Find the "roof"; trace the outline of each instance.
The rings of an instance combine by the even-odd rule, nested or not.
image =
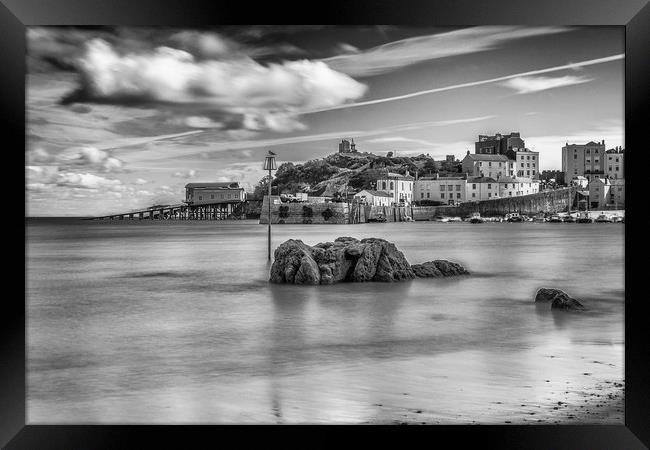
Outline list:
[[[208,182],[206,183],[189,183],[185,185],[185,188],[197,188],[218,189],[244,189],[240,187],[238,182]]]
[[[500,155],[484,154],[469,154],[465,156],[465,158],[469,158],[476,161],[509,161],[509,158],[507,156],[499,154]]]
[[[473,177],[468,177],[467,181],[473,183],[494,183],[498,182],[494,178],[482,176],[471,176]]]
[[[408,180],[414,180],[414,177],[413,177],[409,175],[403,175],[401,174],[388,172],[387,176],[385,175],[379,176],[378,179],[391,178],[401,179]]]
[[[362,193],[362,192],[366,192],[373,196],[380,197],[387,197],[392,198],[392,195],[389,193],[384,191],[368,190],[363,190],[358,193],[354,195],[358,195]]]
[[[447,181],[460,180],[464,180],[467,178],[463,176],[458,176],[460,177],[421,177],[416,181],[423,181],[421,180],[428,181]]]

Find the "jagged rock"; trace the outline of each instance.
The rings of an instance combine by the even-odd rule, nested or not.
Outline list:
[[[312,247],[305,245],[301,240],[289,240],[281,244],[275,251],[275,259],[271,268],[270,281],[276,283],[313,284],[331,284],[344,281],[378,281],[391,282],[416,278],[415,273],[401,251],[393,244],[383,239],[369,238],[361,240],[349,237],[341,237],[332,242],[320,243]]]
[[[416,276],[421,278],[432,277],[445,277],[461,275],[468,275],[469,273],[462,265],[445,260],[435,260],[419,264],[415,264],[411,266]]]
[[[562,290],[550,288],[540,288],[537,292],[535,298],[535,303],[551,303],[551,309],[577,310],[584,310],[585,308],[579,301],[571,297]]]
[[[270,277],[270,281],[274,283],[295,283],[295,278],[300,268],[303,268],[300,276],[299,281],[304,281],[310,278],[307,267],[312,265],[308,262],[303,262],[304,258],[312,259],[312,255],[311,248],[299,240],[290,239],[279,246],[274,253],[274,262],[271,268]]]

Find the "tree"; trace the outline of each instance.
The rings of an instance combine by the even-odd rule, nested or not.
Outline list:
[[[392,152],[388,152],[386,156],[388,158],[392,158],[393,156],[393,152],[391,151]]]

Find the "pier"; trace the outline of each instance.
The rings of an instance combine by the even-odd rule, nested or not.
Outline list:
[[[243,206],[245,202],[237,201],[231,202],[222,202],[211,204],[191,205],[191,204],[157,205],[143,209],[122,213],[96,217],[91,218],[91,220],[215,220],[238,219],[242,218],[244,209]]]

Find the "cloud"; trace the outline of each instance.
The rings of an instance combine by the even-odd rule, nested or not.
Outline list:
[[[141,178],[138,178],[133,182],[137,185],[143,185],[148,183],[148,181]]]
[[[125,162],[112,156],[107,152],[91,146],[84,146],[82,147],[75,147],[67,149],[57,155],[56,159],[60,164],[68,166],[83,166],[86,168],[98,170],[104,172],[114,172],[122,170]]]
[[[178,178],[188,179],[193,177],[196,175],[197,171],[193,169],[191,169],[185,172],[179,171],[175,172],[172,176]]]
[[[419,91],[407,94],[354,103],[348,103],[344,105],[335,106],[327,108],[316,109],[308,111],[301,111],[306,114],[339,109],[371,105],[401,100],[414,97],[463,88],[476,86],[498,82],[520,77],[526,77],[534,75],[570,69],[620,60],[625,58],[625,54],[619,54],[606,57],[558,66],[530,71],[521,73],[507,75],[500,77],[482,80],[437,88]]]
[[[336,56],[328,58],[322,60],[335,70],[354,76],[367,77],[401,69],[406,66],[430,60],[473,53],[495,49],[512,40],[536,36],[566,32],[572,29],[565,27],[529,27],[507,26],[480,26],[431,35],[414,37],[392,42],[356,53]]]
[[[209,111],[227,112],[242,117],[244,126],[251,126],[253,130],[263,129],[284,132],[302,128],[295,115],[299,110],[332,107],[360,98],[366,91],[367,87],[345,74],[332,70],[325,62],[307,60],[287,61],[262,65],[249,58],[230,60],[198,60],[189,52],[169,47],[159,47],[150,52],[118,54],[114,48],[104,40],[96,39],[87,43],[85,55],[79,60],[78,67],[81,75],[79,87],[63,99],[62,103],[93,102],[126,105],[145,105],[154,103],[160,105],[192,106]]]
[[[594,79],[591,78],[569,75],[561,77],[519,77],[513,78],[501,83],[504,86],[516,90],[518,94],[524,94],[562,87],[586,83]]]
[[[65,172],[63,173],[59,173],[56,182],[57,185],[61,186],[74,187],[84,189],[95,189],[115,187],[121,185],[121,181],[116,179],[109,179],[89,173],[81,173]]]

